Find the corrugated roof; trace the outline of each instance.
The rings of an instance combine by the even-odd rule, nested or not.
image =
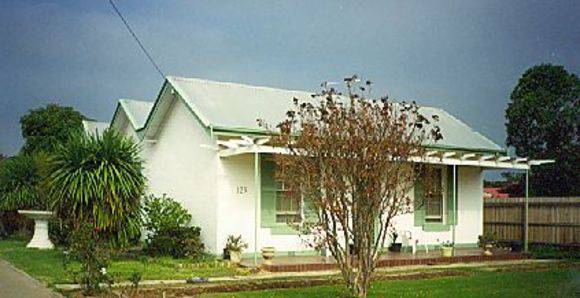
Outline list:
[[[132,124],[135,128],[137,130],[143,127],[151,110],[153,106],[154,102],[143,101],[131,99],[119,99],[119,103],[123,108]]]
[[[430,107],[421,107],[419,112],[428,117],[435,115],[439,116],[439,120],[437,124],[440,127],[443,139],[435,143],[426,144],[437,147],[462,148],[472,150],[480,150],[503,151],[504,149],[489,139],[446,111],[438,108]]]
[[[85,133],[90,134],[95,134],[99,135],[103,133],[105,130],[109,128],[109,123],[105,122],[92,121],[88,120],[83,120],[82,122]]]
[[[192,78],[168,77],[166,78],[191,108],[206,125],[211,125],[215,128],[259,130],[256,119],[264,119],[267,123],[275,124],[284,118],[285,114],[293,105],[292,99],[295,97],[306,100],[311,98],[311,92],[295,91],[266,87],[262,87],[233,83],[212,81]],[[434,144],[426,144],[438,147],[461,148],[469,150],[502,151],[502,148],[455,117],[443,110],[431,107],[422,107],[421,111],[425,116],[439,115],[439,123],[444,139]]]

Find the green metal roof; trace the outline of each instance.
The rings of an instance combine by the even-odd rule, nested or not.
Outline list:
[[[237,133],[258,133],[264,130],[258,126],[257,119],[263,119],[273,126],[285,118],[285,112],[293,107],[293,97],[306,100],[311,98],[312,92],[296,91],[265,87],[252,86],[234,83],[220,82],[191,78],[185,78],[169,76],[167,80],[181,96],[192,111],[197,114],[202,123],[218,131]],[[505,150],[480,133],[476,131],[460,120],[441,109],[430,107],[421,107],[420,112],[426,116],[439,115],[439,124],[444,138],[435,144],[430,143],[425,146],[440,148],[461,149],[469,151],[481,151],[504,152]]]

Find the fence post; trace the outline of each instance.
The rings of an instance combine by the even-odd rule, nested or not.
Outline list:
[[[525,177],[525,192],[524,215],[524,228],[523,232],[524,240],[524,252],[528,253],[528,244],[529,238],[528,232],[529,228],[528,223],[529,199],[529,170],[526,170]]]

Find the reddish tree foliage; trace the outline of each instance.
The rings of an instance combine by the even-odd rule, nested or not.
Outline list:
[[[381,253],[393,216],[412,211],[409,193],[423,167],[415,162],[425,154],[424,141],[441,139],[440,130],[436,124],[437,116],[428,119],[419,112],[420,108],[414,103],[393,103],[386,97],[376,100],[370,99],[370,80],[363,84],[354,76],[345,79],[346,90],[344,94],[323,84],[323,90],[309,99],[294,99],[294,108],[287,112],[285,120],[279,124],[272,140],[273,145],[286,148],[289,154],[275,155],[277,179],[284,183],[288,199],[303,201],[310,214],[297,226],[303,234],[308,234],[311,244],[316,247],[328,249],[336,260],[352,294],[362,297],[366,296],[371,277]]]

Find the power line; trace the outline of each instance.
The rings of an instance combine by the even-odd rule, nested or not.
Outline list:
[[[148,59],[152,64],[157,71],[162,77],[164,79],[165,79],[165,75],[149,53],[139,39],[136,34],[132,29],[129,24],[123,16],[113,1],[114,0],[109,0],[109,2],[113,8],[124,24],[127,29],[133,37],[138,44],[141,49]]]

